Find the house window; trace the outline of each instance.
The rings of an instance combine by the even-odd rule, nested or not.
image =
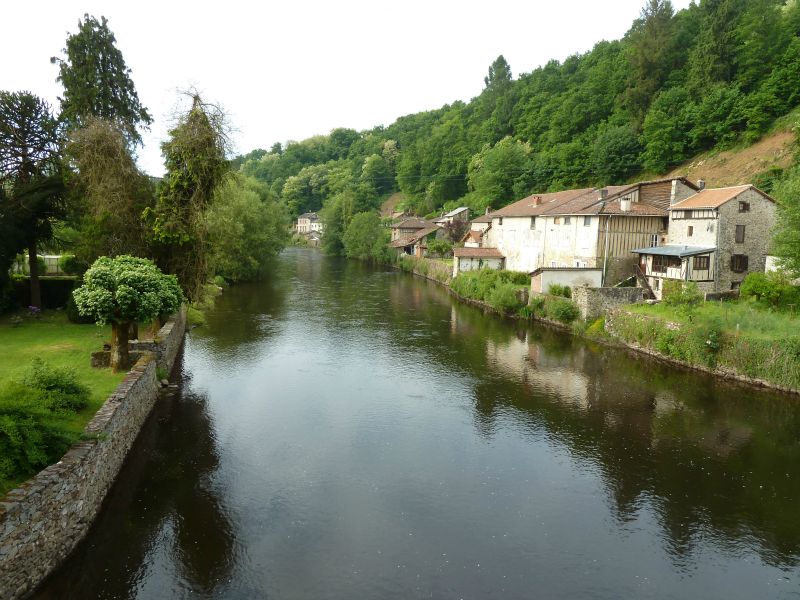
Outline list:
[[[736,243],[744,243],[745,237],[745,225],[736,225],[735,240]]]
[[[501,226],[503,225],[503,217],[499,217],[498,221],[498,225]]]
[[[731,255],[731,271],[738,273],[745,272],[748,268],[748,264],[749,260],[747,255],[737,254]]]
[[[536,216],[531,216],[530,219],[530,229],[535,229]]]
[[[666,257],[657,255],[652,257],[652,264],[651,271],[655,273],[666,273],[667,265]]]
[[[553,222],[555,225],[561,224],[562,219],[560,218],[562,217],[554,217]]]
[[[659,238],[658,234],[651,234],[650,237],[649,247],[658,247]]]
[[[703,270],[708,270],[710,263],[710,256],[697,256],[693,258],[693,269],[702,271]]]
[[[751,211],[750,210],[750,203],[745,201],[740,201],[739,204],[739,213],[743,213]]]
[[[654,285],[653,286],[654,290],[659,290],[660,288],[660,279],[656,278],[654,278],[653,281]]]
[[[587,227],[591,225],[591,217],[589,216],[584,216],[583,225],[583,226]]]
[[[570,224],[571,220],[571,218],[570,216],[566,216],[565,218],[564,216],[564,224],[566,225]]]
[[[687,231],[687,237],[692,237],[693,235],[693,226],[688,226]]]
[[[685,211],[681,210],[674,210],[676,211],[672,211],[672,215],[673,219],[677,220],[678,219],[684,219],[685,217]]]
[[[556,268],[557,266],[557,262],[555,261],[551,261],[551,268]]]

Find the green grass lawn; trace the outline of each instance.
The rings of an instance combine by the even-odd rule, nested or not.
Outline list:
[[[632,312],[659,317],[677,322],[686,323],[692,322],[702,324],[719,323],[725,333],[737,333],[755,339],[769,340],[790,337],[797,337],[800,333],[800,318],[795,314],[771,310],[752,302],[743,300],[734,302],[705,302],[688,313],[662,303],[653,305],[639,304],[628,307]]]
[[[109,369],[95,369],[90,366],[90,353],[102,349],[103,341],[110,341],[110,326],[83,325],[70,323],[63,311],[46,311],[37,319],[25,316],[22,323],[14,326],[11,316],[0,317],[0,386],[11,380],[20,380],[30,368],[34,358],[38,358],[55,367],[74,369],[79,382],[90,388],[91,396],[88,406],[75,415],[65,416],[61,419],[65,430],[78,436],[108,396],[124,378],[124,373],[115,374]],[[0,495],[20,481],[0,481]]]

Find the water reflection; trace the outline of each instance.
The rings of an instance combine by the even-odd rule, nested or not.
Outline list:
[[[81,599],[93,596],[85,590],[98,590],[97,598],[128,598],[141,594],[153,597],[183,596],[189,594],[210,597],[227,580],[234,569],[239,551],[233,522],[226,507],[217,476],[219,462],[212,422],[206,408],[206,398],[188,390],[186,378],[181,376],[177,394],[160,399],[149,422],[124,468],[123,475],[112,489],[102,513],[86,541],[34,598]],[[170,569],[165,570],[160,565],[162,555],[169,555]]]
[[[737,597],[792,597],[800,586],[800,526],[796,506],[800,493],[800,401],[722,382],[544,328],[483,315],[479,310],[452,301],[444,288],[406,274],[292,249],[280,258],[270,282],[227,289],[204,327],[194,331],[188,341],[186,367],[194,379],[177,400],[162,404],[87,544],[41,597],[61,597],[68,585],[76,597],[141,597],[185,596],[303,598],[494,597],[500,598]]]

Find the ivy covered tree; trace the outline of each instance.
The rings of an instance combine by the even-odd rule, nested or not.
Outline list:
[[[80,126],[87,117],[94,116],[112,121],[123,131],[128,141],[135,144],[141,143],[140,127],[146,127],[152,123],[151,117],[140,101],[131,77],[131,70],[127,67],[121,52],[116,46],[116,40],[104,16],[99,22],[95,17],[86,14],[78,24],[78,32],[68,36],[64,50],[64,58],[52,57],[51,62],[60,66],[57,80],[64,86],[64,95],[61,99],[61,118],[72,126]]]
[[[71,131],[66,149],[66,155],[77,169],[72,181],[80,199],[80,218],[78,222],[81,232],[80,239],[75,250],[79,258],[87,265],[100,256],[114,256],[122,254],[147,255],[147,232],[141,217],[143,210],[153,202],[153,187],[149,178],[138,169],[127,145],[123,132],[111,121],[95,117],[85,119],[85,126]]]
[[[98,258],[84,276],[84,284],[73,292],[76,307],[81,315],[92,318],[100,325],[112,324],[111,367],[115,372],[129,368],[128,336],[132,323],[147,322],[176,311],[183,301],[183,295],[176,278],[162,273],[152,261],[126,255],[113,258],[105,257]]]
[[[42,308],[37,255],[40,242],[52,238],[54,220],[62,218],[65,212],[65,192],[61,168],[59,127],[47,102],[28,92],[0,92],[0,184],[5,196],[1,213],[6,226],[12,227],[23,244],[19,249],[27,246],[29,258],[31,305]]]
[[[160,262],[169,273],[176,275],[188,297],[193,300],[199,297],[201,288],[208,275],[206,214],[211,205],[215,192],[229,170],[226,154],[228,143],[224,113],[216,106],[204,103],[198,94],[193,94],[191,108],[170,132],[170,139],[162,144],[162,151],[165,158],[166,173],[158,189],[156,205],[145,209],[144,215],[151,227],[152,235],[160,250]]]

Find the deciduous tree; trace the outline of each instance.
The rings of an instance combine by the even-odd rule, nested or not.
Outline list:
[[[128,334],[132,323],[152,321],[162,315],[174,313],[179,307],[184,298],[175,276],[164,275],[151,260],[122,255],[114,258],[104,257],[97,259],[84,276],[84,284],[72,293],[77,307],[81,315],[93,318],[99,324],[112,324],[111,368],[115,371],[123,370],[129,367]]]

